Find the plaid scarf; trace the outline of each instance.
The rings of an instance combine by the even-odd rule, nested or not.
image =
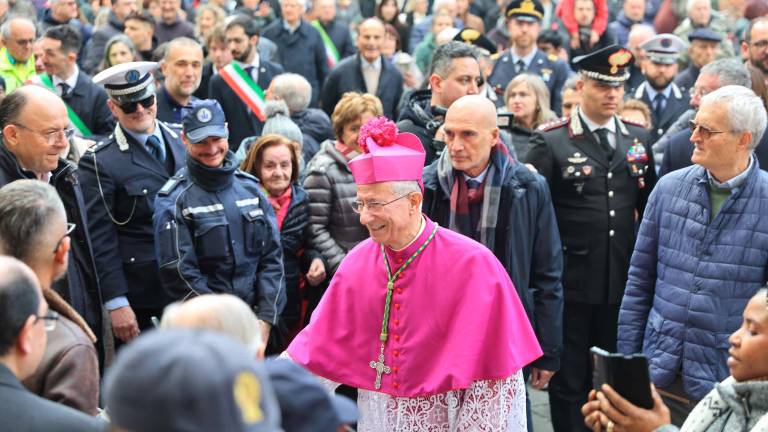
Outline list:
[[[449,229],[476,239],[492,251],[495,244],[495,232],[501,197],[502,183],[507,176],[508,171],[514,162],[504,144],[499,142],[492,148],[490,158],[488,171],[484,182],[474,197],[471,197],[462,172],[454,170],[451,163],[449,152],[443,152],[438,160],[437,171],[438,181],[446,196],[450,196],[450,208]],[[475,227],[470,227],[470,204],[481,203],[481,214],[479,224]]]

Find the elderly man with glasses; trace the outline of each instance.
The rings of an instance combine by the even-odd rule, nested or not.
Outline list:
[[[98,414],[99,398],[99,364],[94,344],[95,336],[82,317],[51,288],[53,282],[64,277],[67,270],[69,251],[74,241],[70,236],[77,225],[66,222],[65,208],[55,189],[51,186],[37,180],[19,180],[0,189],[0,253],[20,259],[34,271],[42,287],[43,296],[50,308],[49,313],[41,317],[48,335],[46,347],[41,364],[34,373],[23,381],[24,385],[35,394],[71,407],[91,415]]]
[[[37,86],[23,86],[6,97],[0,104],[0,129],[2,133],[0,140],[0,187],[20,179],[35,179],[52,185],[65,205],[66,221],[77,226],[70,233],[72,238],[67,275],[54,283],[54,289],[61,294],[84,319],[90,328],[98,332],[102,329],[101,295],[89,232],[86,228],[86,213],[80,184],[76,176],[76,166],[60,156],[67,153],[69,145],[68,139],[72,134],[65,104],[56,94],[45,88]],[[101,342],[100,336],[98,348],[103,354]]]
[[[155,195],[171,176],[184,166],[185,154],[179,130],[156,119],[157,106],[152,73],[157,67],[157,62],[133,62],[114,66],[96,75],[93,82],[104,84],[109,98],[107,103],[118,124],[110,137],[88,150],[79,161],[79,173],[84,193],[90,231],[103,294],[104,305],[110,314],[113,332],[119,340],[126,342],[138,336],[140,329],[152,328],[152,317],[161,317],[163,308],[172,301],[162,288],[154,243],[152,221]]]
[[[13,17],[0,26],[0,38],[4,47],[0,51],[0,76],[6,80],[6,95],[22,85],[36,74],[33,53],[33,46],[36,36],[36,24],[27,18],[19,17]]]
[[[719,88],[703,97],[698,111],[691,124],[693,145],[692,166],[672,172],[659,181],[647,204],[632,257],[626,289],[619,314],[618,349],[623,354],[643,352],[649,360],[651,379],[672,413],[673,424],[680,425],[692,407],[708,393],[716,383],[728,377],[728,336],[741,325],[741,313],[748,301],[765,282],[768,271],[768,220],[765,216],[768,199],[768,173],[761,170],[754,151],[766,128],[766,113],[761,99],[746,87],[731,85]]]

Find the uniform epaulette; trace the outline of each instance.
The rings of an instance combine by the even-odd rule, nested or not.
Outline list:
[[[548,131],[567,124],[570,118],[567,117],[562,117],[555,120],[545,123],[536,128],[540,131]]]
[[[618,116],[621,121],[628,124],[644,128],[646,126],[634,120],[626,118],[622,116]]]
[[[495,62],[496,61],[499,59],[502,54],[502,53],[498,52],[500,53],[495,53],[490,56],[490,59]]]
[[[183,124],[179,123],[164,122],[165,124],[166,125],[170,127],[175,129],[179,129],[179,130],[183,128]]]
[[[99,141],[95,144],[89,147],[86,151],[87,152],[94,153],[107,147],[108,143],[110,142],[113,137],[111,134],[108,139]]]
[[[171,177],[161,188],[158,192],[158,195],[163,196],[167,196],[182,182],[183,178],[183,174]]]
[[[554,62],[558,60],[559,58],[554,54],[549,54],[547,57],[549,61]]]

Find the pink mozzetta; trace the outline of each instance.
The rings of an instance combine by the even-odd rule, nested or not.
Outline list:
[[[349,165],[355,181],[358,185],[392,181],[421,181],[425,158],[425,152],[421,143],[417,136],[409,133],[397,133],[397,129],[394,123],[383,117],[378,117],[368,121],[360,130],[360,136],[358,141],[364,153],[350,161]]]
[[[287,350],[291,358],[319,376],[354,387],[405,397],[427,396],[469,387],[473,381],[504,379],[541,356],[542,352],[513,284],[504,268],[489,250],[475,241],[444,228],[439,228],[434,238],[394,284],[384,362],[392,372],[383,376],[381,390],[374,390],[376,372],[369,363],[378,359],[381,344],[380,335],[388,280],[380,246],[369,238],[350,251],[341,264],[307,327],[296,337]],[[401,266],[428,237],[435,225],[427,217],[425,229],[412,245],[401,251],[384,250],[394,271]]]

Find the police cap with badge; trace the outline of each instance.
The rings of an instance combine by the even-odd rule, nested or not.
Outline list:
[[[228,138],[229,136],[224,112],[218,101],[214,100],[202,100],[195,102],[192,108],[184,117],[182,122],[184,135],[187,141],[192,144],[197,144],[209,137]]]
[[[131,62],[113,66],[97,74],[93,79],[95,83],[103,85],[109,97],[127,114],[135,112],[137,108],[137,104],[141,104],[145,108],[151,107],[155,102],[155,93],[154,78],[152,72],[158,68],[158,62]]]
[[[650,39],[639,47],[644,50],[648,59],[657,64],[676,64],[678,60],[680,52],[685,49],[686,45],[680,38],[672,34],[664,33],[666,34],[660,34]]]
[[[453,40],[470,44],[480,49],[487,51],[488,55],[495,53],[497,49],[496,45],[479,31],[471,28],[467,28],[457,33]]]
[[[537,0],[514,0],[508,4],[504,15],[509,19],[515,19],[519,21],[538,22],[542,22],[544,15],[544,9],[541,3]]]
[[[634,57],[630,51],[618,45],[611,45],[586,55],[575,57],[572,62],[580,68],[580,73],[584,76],[599,82],[604,85],[614,87],[621,87],[630,75],[628,69],[634,62]]]

